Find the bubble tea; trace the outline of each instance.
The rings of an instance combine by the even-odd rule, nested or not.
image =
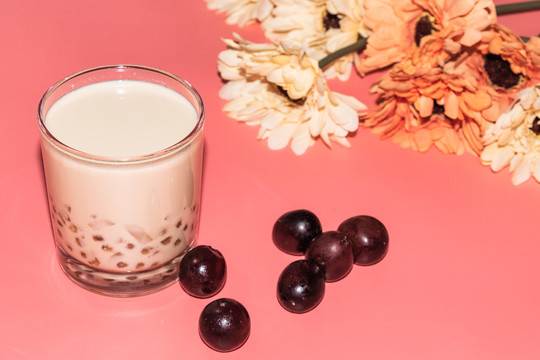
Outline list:
[[[172,284],[178,277],[178,263],[183,255],[196,241],[199,223],[203,146],[204,106],[196,90],[182,79],[162,71],[145,67],[120,65],[92,69],[70,76],[52,87],[44,96],[40,103],[38,117],[41,133],[41,144],[53,234],[61,268],[76,283],[92,291],[113,296],[135,296],[153,292]]]

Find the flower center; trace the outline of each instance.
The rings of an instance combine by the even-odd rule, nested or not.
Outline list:
[[[436,102],[435,101],[433,106],[432,113],[433,114],[444,114],[445,108],[444,110],[444,106],[440,105]]]
[[[520,82],[521,76],[520,74],[515,74],[511,69],[510,63],[503,59],[499,55],[491,54],[491,53],[486,55],[484,64],[484,68],[488,75],[491,82],[495,85],[508,89],[516,85]]]
[[[328,12],[327,11],[325,15],[323,18],[323,25],[326,31],[327,31],[332,28],[334,29],[338,29],[340,28],[340,24],[341,16],[338,14],[332,14]]]
[[[537,115],[533,121],[531,126],[530,129],[535,135],[540,135],[540,119]]]
[[[286,97],[288,100],[297,105],[303,105],[306,99],[305,98],[293,99],[290,97],[288,93],[283,87],[276,85],[276,87],[280,94]]]
[[[432,34],[432,33],[434,29],[432,20],[433,18],[430,14],[426,13],[421,16],[416,24],[414,37],[416,45],[419,46],[420,44],[421,39],[425,36]]]

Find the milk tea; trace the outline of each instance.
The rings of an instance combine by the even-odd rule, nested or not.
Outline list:
[[[49,133],[42,137],[42,151],[53,231],[61,266],[68,276],[80,285],[94,291],[117,296],[131,296],[154,291],[177,279],[177,264],[181,257],[194,242],[197,235],[200,204],[203,141],[200,111],[185,97],[177,92],[159,84],[135,80],[110,80],[86,85],[65,94],[50,106],[44,118],[44,127]]]

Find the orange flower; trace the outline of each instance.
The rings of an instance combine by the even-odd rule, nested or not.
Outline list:
[[[355,65],[360,74],[383,68],[406,58],[411,51],[419,46],[423,37],[434,33],[445,32],[444,50],[451,54],[458,54],[463,46],[468,47],[474,46],[488,38],[490,26],[496,22],[495,4],[490,0],[365,0],[366,11],[364,18],[364,23],[371,31],[364,54]]]
[[[478,74],[471,69],[468,53],[454,60],[444,50],[446,38],[444,36],[432,35],[426,37],[420,48],[415,48],[409,58],[398,63],[381,79],[375,85],[372,90],[380,94],[379,106],[374,111],[361,118],[362,126],[373,127],[373,132],[378,133],[384,138],[391,138],[394,143],[423,152],[434,146],[444,153],[462,154],[466,150],[478,154],[483,150],[482,137],[488,125],[498,118],[500,110],[494,98],[496,94],[492,88],[480,84]]]
[[[487,84],[493,87],[499,96],[499,102],[503,110],[507,109],[519,92],[534,85],[540,81],[540,39],[537,37],[533,37],[526,43],[516,34],[509,29],[499,24],[492,26],[492,35],[489,41],[478,47],[479,52],[484,56],[475,56],[475,62],[476,70],[481,74],[483,83]]]

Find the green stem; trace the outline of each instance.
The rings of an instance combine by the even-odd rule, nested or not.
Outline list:
[[[344,56],[352,52],[357,51],[364,50],[366,46],[367,42],[367,38],[359,37],[359,39],[354,43],[338,50],[328,55],[319,61],[319,67],[322,69],[327,66],[331,63],[339,58]]]
[[[499,5],[495,6],[497,15],[502,15],[523,12],[540,9],[540,1],[527,1],[523,2],[508,4]]]

